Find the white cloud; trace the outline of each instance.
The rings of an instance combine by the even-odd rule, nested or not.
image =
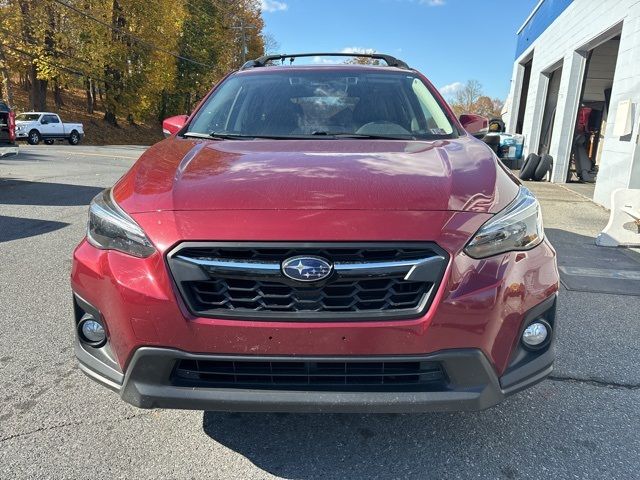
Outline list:
[[[311,60],[316,64],[334,64],[339,63],[335,60],[333,60],[329,57],[324,57],[316,56]]]
[[[346,55],[344,56],[348,56],[351,54],[373,54],[377,52],[375,49],[359,47],[345,47],[338,52]],[[316,56],[312,58],[312,62],[316,64],[339,64],[343,63],[344,59],[339,57],[326,57]]]
[[[443,6],[446,4],[445,0],[420,0],[421,5],[422,4],[425,4],[432,7]]]
[[[453,83],[445,85],[439,88],[440,93],[444,96],[447,97],[455,95],[455,94],[463,88],[464,88],[464,84],[461,82],[453,82]]]
[[[264,12],[274,12],[287,10],[288,6],[287,3],[275,0],[261,0],[260,2],[261,10]]]
[[[342,49],[340,53],[351,54],[355,53],[362,54],[371,54],[376,53],[375,49],[359,47],[346,47]]]

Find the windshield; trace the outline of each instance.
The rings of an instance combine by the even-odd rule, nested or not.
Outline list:
[[[293,72],[279,71],[235,75],[226,80],[204,104],[188,127],[186,136],[220,135],[229,138],[256,137],[279,138],[332,138],[349,137],[419,139],[431,140],[455,136],[456,132],[440,105],[419,77],[408,72],[382,72],[298,70]]]
[[[16,121],[34,121],[39,119],[40,115],[41,114],[27,114],[23,113],[16,116]]]

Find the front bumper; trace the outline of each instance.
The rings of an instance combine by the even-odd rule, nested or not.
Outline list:
[[[171,383],[172,373],[178,360],[221,361],[229,356],[198,355],[165,348],[144,347],[137,350],[126,374],[122,375],[114,371],[111,378],[107,378],[108,370],[97,371],[86,362],[84,347],[78,346],[76,351],[82,370],[95,380],[118,392],[123,400],[135,406],[143,408],[171,408],[222,411],[299,412],[390,413],[410,412],[482,410],[497,404],[507,396],[542,381],[552,370],[553,352],[552,346],[536,358],[535,363],[509,373],[508,385],[504,378],[499,378],[484,354],[474,349],[444,351],[421,357],[420,360],[440,362],[447,374],[448,380],[446,388],[440,391],[319,391],[181,387]],[[296,358],[297,362],[314,359]],[[255,361],[266,359],[250,357]]]
[[[122,372],[112,358],[108,346],[97,349],[84,345],[76,338],[76,354],[83,372],[100,383],[118,392],[124,401],[141,408],[171,408],[223,411],[300,412],[351,412],[376,413],[483,410],[497,404],[510,395],[538,383],[552,372],[554,357],[554,336],[552,342],[542,351],[531,353],[518,344],[514,349],[509,366],[500,378],[484,353],[477,349],[451,349],[424,355],[321,357],[291,356],[257,356],[194,354],[171,348],[141,347],[136,350],[126,371]],[[205,385],[183,386],[176,382],[174,373],[178,363],[183,360],[201,362],[244,361],[258,362],[291,361],[346,361],[350,362],[403,361],[435,362],[441,365],[446,380],[436,388],[425,391],[378,391],[374,389],[357,391],[341,391],[290,389],[211,388]],[[555,326],[556,295],[554,295],[526,313],[522,328],[536,318],[543,317]],[[84,310],[91,309],[81,299],[77,299]],[[97,311],[90,312],[99,315]]]
[[[485,215],[463,212],[415,212],[319,211],[311,215],[306,211],[260,211],[232,212],[158,212],[133,215],[150,237],[158,240],[158,254],[140,259],[114,251],[100,250],[83,241],[75,251],[71,281],[73,292],[95,306],[106,326],[111,352],[106,376],[84,356],[83,347],[78,355],[85,371],[120,392],[125,400],[144,407],[169,407],[240,410],[359,411],[417,411],[433,409],[482,409],[498,402],[505,396],[538,381],[551,371],[552,352],[545,356],[517,355],[520,335],[529,312],[541,304],[553,303],[559,285],[554,251],[546,241],[528,252],[512,252],[480,260],[471,259],[461,251],[469,237],[487,220]],[[264,242],[303,242],[311,237],[320,242],[342,242],[358,231],[359,243],[368,242],[433,241],[451,255],[451,260],[430,308],[420,317],[401,320],[362,319],[358,321],[293,321],[287,318],[266,320],[199,317],[188,310],[169,273],[165,254],[185,239],[215,238],[221,242],[239,241]],[[175,360],[199,353],[201,359],[250,356],[257,360],[278,357],[299,358],[436,358],[464,351],[475,351],[475,355],[464,355],[466,368],[478,374],[482,381],[457,382],[437,391],[406,392],[311,392],[224,388],[188,388],[172,385],[167,370],[161,376],[155,368],[168,369],[171,362],[166,360],[164,352]]]

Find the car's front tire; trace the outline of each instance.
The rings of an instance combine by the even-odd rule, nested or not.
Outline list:
[[[29,134],[27,140],[30,145],[37,145],[40,143],[41,139],[41,135],[39,131],[34,129],[29,132]]]
[[[69,144],[71,145],[75,145],[79,144],[80,140],[80,136],[78,132],[74,130],[75,131],[72,131],[68,139]]]

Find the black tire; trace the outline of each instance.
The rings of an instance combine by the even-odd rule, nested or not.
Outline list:
[[[519,178],[523,180],[530,180],[534,174],[538,165],[540,161],[540,157],[535,153],[531,153],[526,159],[520,171]]]
[[[31,145],[37,145],[40,143],[41,139],[41,135],[39,131],[35,129],[34,129],[29,132],[27,139],[27,142]]]
[[[54,144],[54,140],[52,139],[45,139],[44,142],[46,145],[52,145]]]
[[[68,139],[68,143],[71,145],[78,145],[80,141],[80,137],[79,133],[75,130],[73,130],[70,134]]]
[[[537,167],[536,168],[532,177],[533,181],[542,181],[551,167],[553,158],[549,154],[545,154],[541,156],[541,157]]]

